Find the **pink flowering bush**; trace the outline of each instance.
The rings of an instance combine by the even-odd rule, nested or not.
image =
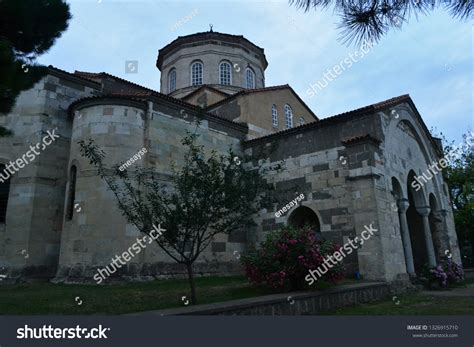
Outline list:
[[[275,289],[286,289],[295,290],[304,288],[307,285],[304,279],[309,270],[318,268],[324,261],[327,256],[332,254],[341,248],[331,242],[318,239],[316,233],[310,226],[299,228],[286,227],[278,231],[269,233],[259,249],[253,251],[242,257],[242,260],[246,270],[246,275],[252,283],[259,285],[263,284]],[[335,283],[342,279],[344,270],[342,262],[334,266],[319,280]]]
[[[436,288],[438,286],[442,288],[446,288],[453,284],[459,283],[464,280],[464,273],[462,267],[454,262],[449,258],[434,268],[430,268],[425,266],[424,274],[428,281],[428,285],[432,288]],[[437,285],[433,286],[433,283]]]
[[[442,288],[444,288],[448,286],[448,277],[443,268],[440,264],[435,268],[429,269],[428,272],[428,276],[427,276],[431,284],[433,282],[437,284]],[[432,284],[431,287],[433,288]]]
[[[464,272],[461,266],[452,261],[449,257],[448,259],[443,262],[442,263],[443,268],[447,276],[448,283],[452,284],[459,283],[463,281],[464,281]]]

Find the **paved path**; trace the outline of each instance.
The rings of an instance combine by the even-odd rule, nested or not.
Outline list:
[[[474,284],[469,284],[465,287],[461,288],[457,288],[449,290],[426,291],[422,291],[421,293],[428,295],[436,296],[451,297],[474,297]]]

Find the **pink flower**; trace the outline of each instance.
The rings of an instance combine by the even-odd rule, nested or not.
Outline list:
[[[293,239],[289,240],[289,242],[292,246],[293,245],[297,244],[297,240]]]

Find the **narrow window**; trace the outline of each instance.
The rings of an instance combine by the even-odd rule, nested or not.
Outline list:
[[[168,79],[169,93],[174,92],[172,91],[176,90],[176,69],[174,68],[170,70]]]
[[[200,62],[194,62],[191,66],[191,82],[192,86],[202,85],[203,83],[203,64]]]
[[[254,89],[255,87],[255,73],[251,68],[247,68],[246,71],[246,88],[249,89]]]
[[[286,128],[288,129],[293,127],[293,114],[292,109],[287,103],[284,108],[285,110],[285,120]]]
[[[305,120],[303,116],[300,116],[299,121],[299,125],[304,125],[305,124]]]
[[[6,215],[9,196],[10,188],[10,175],[6,170],[6,169],[5,165],[1,164],[0,165],[0,224],[4,224],[6,221]]]
[[[77,171],[76,166],[72,165],[70,169],[69,182],[68,202],[67,205],[67,220],[72,220],[74,209],[75,197],[76,183],[76,179]]]
[[[232,71],[230,63],[226,62],[221,62],[219,66],[219,70],[220,82],[221,85],[231,85],[231,71]]]
[[[272,123],[273,127],[278,127],[278,114],[276,105],[272,105]]]

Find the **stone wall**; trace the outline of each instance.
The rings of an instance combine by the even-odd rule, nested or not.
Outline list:
[[[431,142],[426,129],[415,109],[408,105],[401,105],[396,119],[391,109],[378,112],[366,111],[328,119],[285,132],[246,142],[245,149],[251,153],[276,144],[276,149],[266,160],[266,165],[271,166],[284,159],[286,168],[281,172],[272,171],[269,175],[269,180],[280,192],[281,205],[270,206],[255,217],[258,225],[251,239],[256,243],[261,242],[269,231],[276,230],[287,223],[294,210],[276,219],[274,213],[301,193],[307,198],[300,204],[309,208],[317,215],[323,237],[343,245],[350,238],[358,237],[365,226],[372,224],[377,230],[358,251],[344,259],[348,273],[358,271],[365,279],[390,281],[406,279],[408,275],[401,235],[396,200],[391,181],[392,176],[398,178],[404,187],[404,193],[407,197],[407,175],[412,170],[419,174],[439,158],[435,151],[437,146]],[[445,220],[436,224],[442,226],[440,233],[447,236],[455,261],[459,261],[459,253],[447,191],[442,189],[445,185],[440,174],[424,187],[425,203],[431,203],[429,196],[436,201],[437,208],[444,210]],[[439,249],[437,255],[438,262],[445,251]],[[411,124],[408,131],[406,123]]]
[[[324,291],[304,292],[285,293],[231,301],[220,303],[200,305],[189,307],[148,312],[138,313],[131,315],[158,315],[162,316],[177,315],[252,315],[256,316],[267,315],[315,315],[332,311],[338,308],[360,304],[384,299],[390,295],[391,291],[389,285],[385,283],[359,283],[361,284],[341,285]]]
[[[258,226],[252,239],[256,243],[263,241],[267,232],[278,229],[288,223],[288,219],[294,210],[276,219],[275,212],[302,193],[307,197],[300,205],[310,208],[318,217],[322,237],[342,245],[362,232],[365,226],[374,223],[377,229],[378,217],[375,208],[374,190],[375,178],[371,172],[378,146],[366,145],[348,148],[340,141],[358,135],[363,131],[377,132],[377,120],[371,115],[365,115],[354,119],[336,122],[325,121],[290,130],[282,134],[247,142],[245,146],[247,151],[254,152],[271,144],[277,145],[276,149],[268,158],[266,164],[271,166],[284,159],[285,169],[280,172],[273,171],[269,175],[269,182],[274,184],[277,190],[281,192],[279,199],[281,203],[261,212],[256,218]],[[364,243],[364,248],[347,256],[344,260],[348,276],[354,276],[355,271],[360,271],[362,275],[371,280],[385,280],[382,268],[382,254],[380,248],[380,237],[377,233]],[[364,250],[368,257],[366,262]]]
[[[61,249],[60,267],[55,281],[80,281],[91,278],[97,269],[109,265],[114,257],[128,250],[139,236],[144,236],[121,215],[114,195],[89,164],[80,154],[77,142],[91,138],[107,153],[106,166],[121,165],[144,147],[148,150],[143,158],[132,165],[153,168],[158,172],[163,182],[167,182],[171,173],[171,164],[175,163],[178,168],[183,164],[185,149],[181,142],[187,131],[198,134],[200,143],[208,154],[212,149],[224,154],[232,146],[236,154],[240,153],[240,141],[246,135],[246,127],[206,115],[198,127],[194,121],[198,116],[195,111],[187,109],[159,100],[143,102],[105,98],[87,100],[76,106],[81,118],[75,117],[71,148],[70,166],[75,164],[78,168],[76,192],[76,201],[81,205],[81,211],[74,214],[72,220],[65,220]],[[208,250],[197,260],[196,267],[197,274],[236,274],[240,271],[234,251],[242,252],[245,248],[245,238],[241,239],[233,236],[217,235]],[[146,278],[180,276],[185,273],[185,269],[179,266],[154,243],[151,243],[117,274],[139,278]]]
[[[100,85],[82,80],[65,73],[52,69],[49,74],[32,88],[20,94],[12,111],[7,115],[0,115],[0,124],[14,132],[13,136],[0,138],[0,159],[5,164],[21,157],[46,136],[48,131],[54,130],[61,137],[39,152],[35,159],[12,176],[6,219],[6,223],[0,227],[0,267],[6,267],[9,277],[16,278],[21,276],[42,277],[51,277],[55,273],[58,261],[64,206],[64,196],[67,177],[66,172],[68,160],[72,124],[66,113],[70,103],[80,98],[98,93]]]

